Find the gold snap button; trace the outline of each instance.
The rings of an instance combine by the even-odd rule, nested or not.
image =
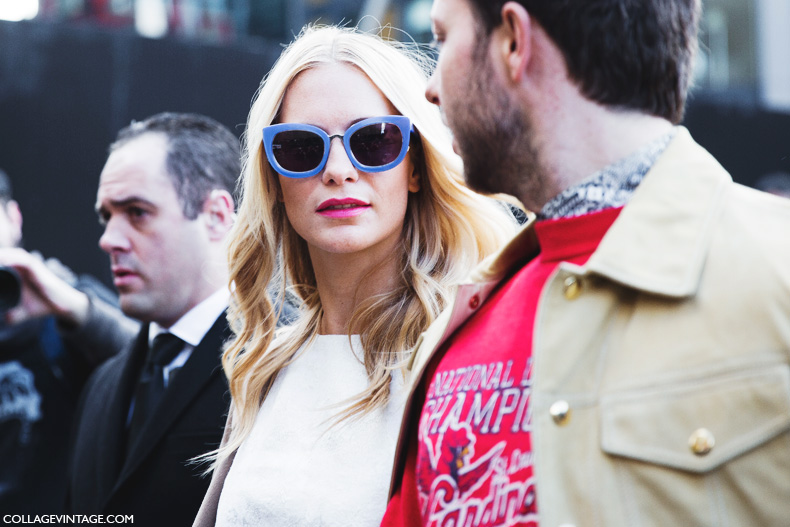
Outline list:
[[[474,295],[470,298],[469,302],[469,306],[471,309],[475,309],[479,306],[480,302],[480,299],[478,295]]]
[[[712,433],[708,430],[704,428],[700,428],[692,433],[689,439],[689,446],[694,454],[698,456],[705,456],[712,450],[715,445],[715,439]]]
[[[578,297],[581,291],[581,283],[579,279],[574,276],[569,276],[564,280],[563,285],[563,292],[566,299],[572,300]]]
[[[550,407],[549,412],[556,425],[563,426],[569,422],[571,411],[571,409],[568,402],[564,400],[555,401]]]

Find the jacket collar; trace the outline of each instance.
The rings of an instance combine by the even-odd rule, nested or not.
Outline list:
[[[131,475],[146,459],[152,451],[164,438],[178,419],[214,378],[223,375],[220,360],[222,346],[231,335],[225,316],[220,316],[194,350],[165,393],[161,402],[141,431],[140,435],[134,443],[129,446],[129,451],[115,485],[115,491],[120,488]]]
[[[717,216],[722,211],[725,189],[733,180],[713,157],[693,140],[685,128],[679,126],[676,135],[648,173],[584,267],[562,263],[563,270],[578,275],[596,274],[635,289],[671,297],[693,296],[697,289]],[[469,277],[472,283],[501,281],[539,253],[539,247],[534,228],[534,215],[516,237],[498,252],[484,261]]]

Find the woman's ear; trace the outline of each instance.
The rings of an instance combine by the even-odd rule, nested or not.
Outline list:
[[[408,184],[408,188],[409,192],[414,193],[419,191],[421,187],[421,180],[420,173],[417,168],[413,168],[409,177]]]
[[[411,136],[410,148],[408,158],[410,169],[410,173],[408,181],[408,188],[409,192],[414,193],[418,192],[421,188],[421,173],[427,173],[424,151],[421,137],[416,133]]]

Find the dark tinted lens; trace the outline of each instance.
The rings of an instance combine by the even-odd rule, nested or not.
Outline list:
[[[321,162],[324,152],[324,142],[317,134],[307,131],[292,130],[281,132],[275,135],[272,144],[272,150],[275,158],[282,168],[295,172],[305,172],[316,168]]]
[[[395,160],[400,152],[403,144],[403,138],[400,130],[396,125],[388,123],[377,123],[362,128],[353,133],[349,141],[351,150],[357,161],[363,165],[376,167],[385,165]]]

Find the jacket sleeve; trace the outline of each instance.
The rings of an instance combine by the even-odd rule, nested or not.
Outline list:
[[[139,324],[123,314],[120,309],[106,302],[90,292],[85,291],[89,298],[89,312],[87,322],[81,326],[67,326],[59,323],[58,328],[65,345],[80,354],[92,366],[96,366],[123,350],[132,341],[139,330]]]
[[[221,461],[218,465],[214,467],[209,487],[196,516],[193,527],[213,527],[215,526],[219,500],[224,483],[235,457],[236,452],[234,451],[226,458]],[[232,433],[232,426],[233,404],[229,409],[228,416],[220,445],[220,449],[227,444]]]

